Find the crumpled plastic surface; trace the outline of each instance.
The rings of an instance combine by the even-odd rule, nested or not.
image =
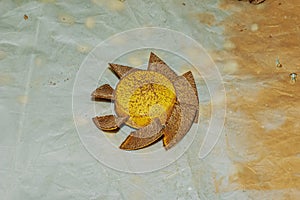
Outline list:
[[[75,199],[89,199],[93,200],[108,199],[249,199],[257,197],[284,198],[280,188],[275,191],[263,191],[243,190],[237,185],[226,186],[233,182],[231,174],[235,173],[236,167],[234,163],[241,155],[232,157],[227,148],[227,134],[236,130],[239,120],[246,122],[239,110],[234,111],[227,120],[223,134],[213,151],[204,159],[198,159],[199,146],[205,137],[202,133],[198,135],[187,152],[171,165],[158,171],[142,174],[132,174],[119,172],[102,165],[86,151],[77,134],[72,115],[72,92],[76,74],[82,62],[93,48],[108,37],[126,30],[147,26],[154,26],[168,28],[182,32],[197,40],[212,55],[225,49],[231,49],[235,46],[224,37],[224,27],[220,24],[231,12],[219,8],[219,1],[155,1],[119,0],[64,1],[46,0],[25,2],[18,0],[13,1],[3,0],[0,4],[0,126],[0,195],[2,199]],[[215,59],[228,86],[241,85],[241,80],[234,79],[230,74],[235,70],[236,65],[223,63],[222,53]],[[240,88],[247,90],[247,83],[255,86],[253,79],[249,78]],[[209,115],[210,109],[208,104],[199,109],[205,115]],[[209,121],[202,121],[203,129],[208,125]],[[232,102],[239,99],[230,98]],[[205,101],[207,97],[201,97]]]

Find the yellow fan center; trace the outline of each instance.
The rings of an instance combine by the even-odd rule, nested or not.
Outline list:
[[[165,123],[172,110],[173,107],[176,100],[176,95],[175,90],[171,81],[163,75],[154,71],[150,71],[138,70],[127,75],[121,79],[116,88],[115,97],[115,105],[116,113],[120,116],[129,116],[129,119],[126,124],[135,128],[140,128],[145,126],[149,124],[153,119],[158,117],[162,123]]]

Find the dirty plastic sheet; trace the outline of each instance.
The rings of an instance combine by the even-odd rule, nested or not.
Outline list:
[[[299,193],[299,144],[299,126],[296,122],[299,112],[299,87],[291,87],[288,73],[300,71],[299,66],[292,65],[300,58],[292,52],[299,52],[295,46],[299,40],[293,25],[298,24],[299,3],[295,1],[285,2],[278,9],[279,1],[268,1],[255,7],[246,1],[213,0],[209,1],[159,1],[115,0],[67,1],[45,0],[38,1],[2,0],[0,4],[0,179],[0,195],[2,199],[79,199],[266,199],[295,199]],[[181,32],[200,43],[216,64],[224,82],[227,96],[227,113],[225,126],[217,144],[207,157],[199,159],[199,150],[209,126],[212,112],[211,98],[204,77],[200,76],[196,79],[200,103],[200,114],[198,130],[191,145],[180,158],[168,166],[150,173],[132,174],[114,170],[98,161],[87,151],[78,134],[74,122],[72,110],[72,95],[76,74],[84,60],[95,47],[109,37],[127,30],[143,27],[159,27]],[[147,62],[148,50],[140,50],[114,60],[137,68]],[[159,51],[171,65],[175,65],[180,74],[190,68],[188,64],[176,65],[181,61],[169,54]],[[97,113],[111,113],[111,104],[98,104]],[[284,65],[290,67],[279,70],[274,67],[277,56]],[[108,80],[117,81],[113,76],[95,80],[95,86]],[[247,34],[261,38],[261,49]],[[282,35],[289,35],[295,39],[294,43],[286,40]],[[267,43],[265,36],[273,39],[274,43]],[[191,57],[196,56],[192,50],[187,52]],[[86,88],[87,94],[96,88]],[[108,66],[100,65],[99,72]],[[269,16],[269,9],[277,11]],[[272,100],[281,98],[278,104]]]

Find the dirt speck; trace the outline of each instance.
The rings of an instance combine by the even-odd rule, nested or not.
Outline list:
[[[75,23],[75,18],[73,16],[66,14],[62,14],[58,16],[59,21],[63,23],[71,25]]]
[[[53,81],[49,81],[49,85],[55,86],[57,83]]]

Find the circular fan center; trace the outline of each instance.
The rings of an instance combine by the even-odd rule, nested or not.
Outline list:
[[[119,116],[129,116],[129,119],[126,124],[135,128],[139,128],[143,127],[147,125],[155,118],[159,118],[162,123],[164,124],[170,114],[175,102],[176,98],[175,90],[171,81],[161,74],[156,72],[150,71],[144,71],[140,70],[131,73],[121,79],[116,89],[116,98],[115,105],[116,111]]]

